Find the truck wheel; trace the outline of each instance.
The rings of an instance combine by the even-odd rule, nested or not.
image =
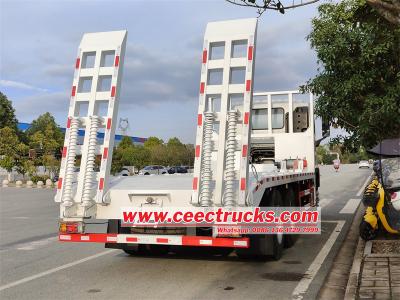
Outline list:
[[[279,260],[282,256],[284,245],[284,235],[282,234],[275,234],[277,235],[273,235],[272,242],[273,240],[273,252],[272,256],[275,260]],[[279,207],[283,206],[283,202],[281,194],[279,190],[275,189],[274,188],[271,195],[270,206],[275,207]]]
[[[295,194],[292,188],[288,188],[286,192],[285,197],[283,202],[285,207],[294,207],[295,205]],[[284,237],[284,246],[285,248],[289,248],[293,246],[295,243],[298,237],[298,235],[296,234],[285,234]]]
[[[259,235],[250,235],[249,238],[250,247],[246,248],[236,249],[236,251],[235,251],[237,255],[240,259],[261,260],[265,260],[269,257],[261,250],[265,247],[262,247],[267,243],[267,239],[263,236]]]
[[[139,244],[138,246],[137,244],[135,248],[130,247],[125,249],[122,249],[125,253],[130,255],[133,256],[141,256],[145,254],[145,245],[143,245]]]

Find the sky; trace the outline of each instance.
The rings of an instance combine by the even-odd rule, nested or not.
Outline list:
[[[126,0],[103,1],[97,0],[66,1],[38,0],[0,0],[0,89],[12,102],[16,110],[17,117],[20,122],[30,122],[47,111],[54,115],[59,126],[65,126],[77,50],[82,36],[86,32],[128,30],[128,37],[119,110],[119,117],[129,119],[129,135],[142,137],[157,136],[165,140],[175,136],[187,143],[194,143],[195,136],[203,36],[207,22],[221,20],[256,17],[256,10],[234,6],[222,0],[182,0],[178,1]],[[259,18],[254,86],[255,91],[295,90],[317,73],[317,59],[306,38],[311,29],[311,19],[317,15],[318,3],[288,11],[283,15],[274,11],[267,11]]]

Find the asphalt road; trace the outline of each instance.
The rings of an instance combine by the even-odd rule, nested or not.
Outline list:
[[[105,250],[101,244],[79,243],[62,243],[57,241],[58,206],[53,202],[54,190],[0,188],[0,299],[108,299],[112,298],[163,299],[213,299],[220,298],[243,299],[314,299],[346,234],[359,201],[349,199],[360,199],[359,191],[370,174],[371,170],[360,170],[354,165],[343,165],[338,173],[334,172],[332,166],[322,167],[320,196],[322,209],[322,234],[301,236],[294,247],[286,249],[281,261],[252,261],[240,260],[233,254],[227,257],[212,257],[202,256],[190,250],[164,257],[131,257],[118,250]]]

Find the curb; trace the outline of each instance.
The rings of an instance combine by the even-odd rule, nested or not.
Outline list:
[[[27,184],[20,185],[22,186],[17,186],[14,184],[6,186],[0,185],[0,188],[8,188],[25,189],[31,189],[48,190],[57,190],[57,187],[55,186],[48,187],[44,185],[45,186],[37,187],[37,185],[29,186],[25,185]]]
[[[348,275],[350,272],[350,279],[354,262],[353,260],[355,252],[358,253],[359,235],[359,223],[364,211],[364,207],[361,202],[358,207],[350,224],[347,234],[334,259],[331,267],[317,296],[317,299],[344,299],[347,292],[348,283],[349,279]],[[355,299],[350,297],[349,299]]]
[[[352,265],[348,281],[344,298],[346,300],[351,300],[356,298],[358,288],[359,284],[359,279],[362,261],[363,260],[365,245],[365,241],[360,238],[359,238]]]

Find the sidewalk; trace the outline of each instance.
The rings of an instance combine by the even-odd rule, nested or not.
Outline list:
[[[392,235],[383,235],[372,241],[364,242],[360,238],[354,258],[352,267],[345,295],[345,299],[400,299],[400,240],[398,236]]]

